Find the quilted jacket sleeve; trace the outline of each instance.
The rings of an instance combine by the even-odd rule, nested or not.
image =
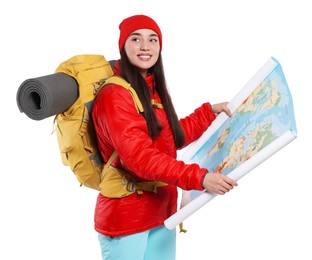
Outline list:
[[[93,109],[93,117],[95,124],[99,142],[99,146],[103,157],[108,158],[115,148],[120,158],[124,162],[128,169],[135,173],[139,177],[143,179],[161,181],[174,185],[186,190],[195,189],[202,190],[202,180],[208,169],[201,168],[196,164],[186,165],[184,162],[176,160],[176,150],[173,143],[172,134],[162,133],[160,137],[153,141],[148,135],[145,118],[137,112],[131,96],[128,91],[120,86],[112,85],[104,88],[98,97]],[[207,128],[213,117],[207,104],[197,110],[191,115],[181,121],[187,137],[187,141],[191,142],[200,136],[205,128]],[[203,114],[208,112],[208,117]],[[111,147],[110,152],[106,147]],[[199,124],[202,120],[205,122]]]
[[[201,107],[197,108],[192,114],[182,119],[180,119],[180,122],[184,130],[186,141],[184,147],[188,145],[198,139],[208,127],[209,127],[216,116],[215,115],[211,109],[211,105],[208,103],[204,103]]]

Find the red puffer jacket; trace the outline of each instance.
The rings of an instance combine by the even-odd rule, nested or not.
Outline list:
[[[176,161],[176,149],[172,133],[170,129],[164,109],[155,108],[155,113],[163,128],[159,137],[153,141],[149,138],[145,119],[138,113],[133,100],[129,92],[121,86],[115,85],[108,85],[99,93],[93,108],[93,117],[97,133],[98,141],[102,157],[107,161],[115,149],[120,157],[112,164],[117,167],[121,167],[120,158],[128,168],[143,180],[153,180],[165,182],[167,186],[159,187],[156,193],[145,191],[141,196],[136,193],[120,199],[111,199],[99,194],[96,205],[95,214],[95,231],[108,236],[119,236],[131,234],[163,225],[164,220],[177,211],[177,186],[186,190],[194,189],[202,190],[202,180],[207,171],[196,164],[186,165],[183,161]],[[193,113],[180,121],[185,133],[187,145],[199,138],[215,118],[209,103],[205,103]],[[145,78],[148,86],[152,88],[153,76],[149,75]],[[161,103],[160,97],[156,94],[152,97]]]

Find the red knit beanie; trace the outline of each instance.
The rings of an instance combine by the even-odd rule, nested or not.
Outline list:
[[[161,31],[159,27],[155,21],[151,18],[147,16],[143,15],[135,15],[125,19],[120,23],[119,27],[120,31],[119,44],[119,50],[121,51],[127,39],[131,33],[139,29],[150,29],[156,32],[159,38],[160,50],[162,49],[162,36]]]

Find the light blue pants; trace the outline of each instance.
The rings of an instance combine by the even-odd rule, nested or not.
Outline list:
[[[163,226],[152,229],[146,231],[125,236],[115,237],[105,236],[101,234],[98,234],[98,238],[100,243],[102,255],[102,260],[174,260],[176,252],[176,229],[170,230],[169,231],[166,227]]]

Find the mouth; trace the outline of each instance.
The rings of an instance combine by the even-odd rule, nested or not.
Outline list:
[[[139,59],[144,60],[149,60],[152,56],[153,55],[145,54],[139,54],[138,57]]]

